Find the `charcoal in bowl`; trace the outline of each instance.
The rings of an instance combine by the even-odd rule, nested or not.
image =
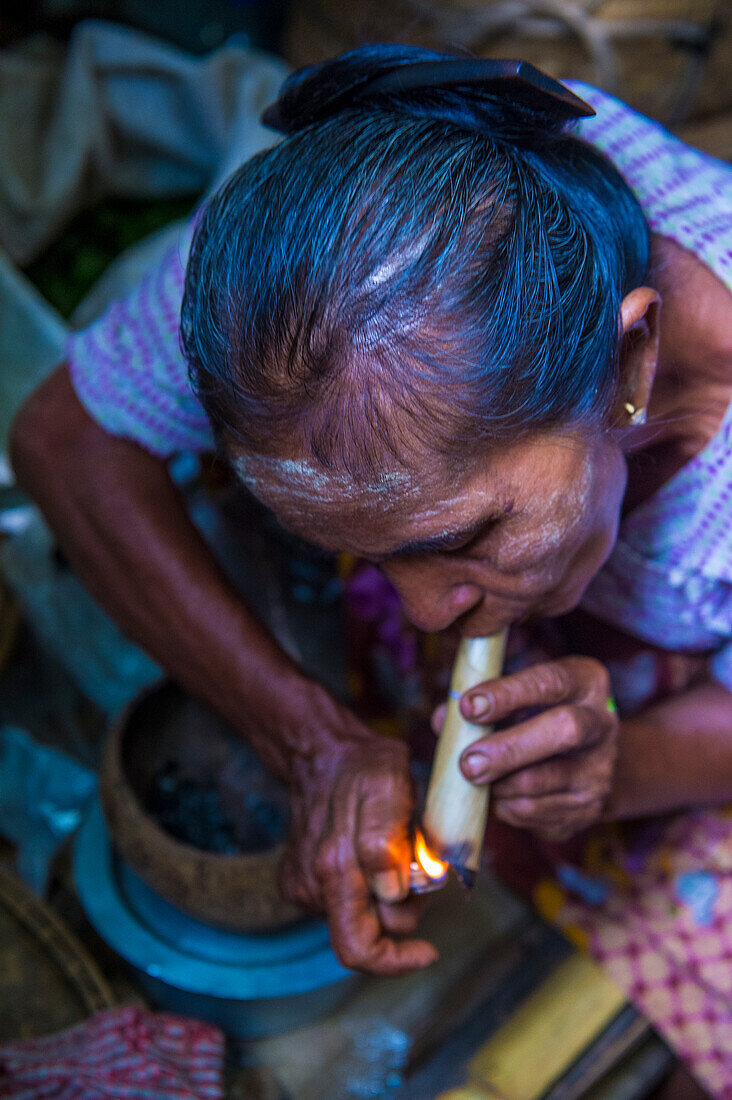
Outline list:
[[[208,852],[231,855],[268,850],[285,838],[286,820],[280,809],[254,791],[246,793],[243,802],[244,811],[234,822],[225,812],[220,787],[215,783],[192,778],[183,774],[174,760],[168,760],[154,773],[147,800],[146,809],[168,833],[177,839]]]
[[[205,852],[235,856],[264,855],[275,850],[285,838],[290,822],[289,792],[268,771],[240,734],[172,683],[163,683],[143,696],[127,718],[120,741],[120,762],[125,779],[146,815],[171,838]]]

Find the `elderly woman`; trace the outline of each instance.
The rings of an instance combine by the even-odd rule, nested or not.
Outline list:
[[[408,618],[421,630],[483,635],[520,622],[559,616],[577,606],[660,655],[630,717],[613,714],[608,671],[587,646],[482,685],[462,698],[462,709],[476,724],[504,722],[503,732],[475,742],[462,759],[463,773],[477,784],[492,783],[495,818],[554,843],[604,822],[695,810],[656,821],[656,840],[632,849],[616,830],[579,865],[560,862],[558,882],[538,883],[542,906],[590,947],[721,1097],[732,1078],[732,818],[712,807],[732,801],[732,453],[731,175],[726,167],[687,147],[619,102],[586,86],[572,85],[592,106],[530,68],[517,80],[501,65],[461,61],[402,46],[367,47],[291,77],[269,118],[287,138],[244,164],[202,209],[193,234],[177,342],[184,266],[177,250],[125,301],[70,343],[68,359],[22,410],[12,438],[17,475],[37,498],[79,574],[125,629],[180,681],[224,714],[291,790],[294,821],[283,880],[290,895],[327,915],[335,949],[346,964],[388,975],[427,965],[435,949],[414,936],[415,913],[405,897],[412,790],[406,748],[373,732],[297,668],[244,607],[193,530],[164,465],[175,450],[219,448],[243,483],[291,530],[311,542],[376,563],[397,590]]]

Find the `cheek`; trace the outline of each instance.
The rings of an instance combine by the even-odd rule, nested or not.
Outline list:
[[[578,602],[587,586],[608,559],[616,543],[620,520],[625,478],[621,472],[619,476],[607,480],[596,489],[585,513],[581,527],[581,537],[571,549],[568,564],[566,557],[564,569],[564,587],[573,590],[574,602]]]
[[[627,469],[621,456],[617,455],[614,462],[609,459],[607,465],[607,474],[593,495],[593,514],[594,522],[591,528],[591,535],[603,546],[602,561],[606,559],[615,543],[620,523],[622,506],[627,476]]]
[[[505,529],[491,547],[487,547],[487,560],[493,559],[498,572],[512,573],[545,571],[553,571],[559,559],[566,560],[566,550],[571,545],[575,548],[577,541],[576,534],[572,529],[574,525],[563,522],[558,518],[549,517],[535,523],[523,524],[515,529]]]
[[[509,523],[486,549],[486,559],[503,575],[522,576],[527,583],[530,577],[548,589],[571,579],[579,571],[591,575],[599,569],[609,555],[616,541],[622,497],[622,487],[616,484],[598,486],[592,496],[584,500],[581,508],[569,511],[563,503],[554,513],[544,510],[534,521],[527,519],[513,529]]]
[[[615,507],[606,507],[596,519],[596,523],[583,547],[585,560],[594,575],[605,563],[611,554],[617,540],[620,519],[621,503],[619,500]]]
[[[607,446],[592,462],[588,461],[573,487],[563,498],[557,525],[562,531],[556,531],[549,522],[546,531],[549,546],[554,539],[566,563],[568,556],[583,558],[596,570],[606,559],[616,541],[626,480],[626,469],[621,453]]]

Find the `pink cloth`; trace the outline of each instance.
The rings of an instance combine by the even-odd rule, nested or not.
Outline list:
[[[706,1090],[717,1100],[732,1100],[732,811],[701,810],[623,827],[614,825],[591,831],[580,858],[568,863],[556,862],[553,875],[537,882],[533,894],[539,911],[593,957],[656,1026]]]
[[[162,1013],[153,1013],[139,1006],[127,1006],[98,1014],[81,1024],[54,1035],[12,1042],[0,1047],[0,1100],[167,1100],[222,1100],[224,1035],[211,1025]]]

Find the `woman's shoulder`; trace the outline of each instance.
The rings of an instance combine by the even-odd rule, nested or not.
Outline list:
[[[732,519],[732,294],[698,257],[674,242],[654,235],[652,242],[652,268],[649,282],[662,294],[658,369],[649,407],[649,441],[646,447],[628,456],[629,476],[626,503],[630,507],[621,529],[621,538],[633,536],[637,546],[655,544],[673,528],[674,553],[679,552],[684,542],[695,544],[695,552],[703,547],[698,535],[706,529],[708,511],[722,517],[728,530]],[[654,442],[653,424],[671,426],[673,435],[664,434]]]
[[[205,451],[213,448],[213,439],[208,420],[191,387],[186,363],[180,348],[179,321],[186,262],[194,222],[182,228],[168,248],[122,296],[114,299],[86,328],[70,333],[65,351],[70,376],[78,398],[95,421],[110,434],[133,441],[159,457],[168,458],[180,451]]]
[[[576,133],[604,153],[614,164],[638,198],[653,233],[671,240],[696,256],[732,291],[732,167],[681,141],[659,123],[641,114],[614,96],[579,81],[567,80],[566,84],[594,108],[596,116],[576,122]]]
[[[726,407],[732,399],[732,298],[730,289],[700,258],[673,240],[654,234],[652,238],[650,282],[662,296],[661,345],[660,357],[675,371],[694,368],[710,387],[720,387],[715,404],[722,398]]]

